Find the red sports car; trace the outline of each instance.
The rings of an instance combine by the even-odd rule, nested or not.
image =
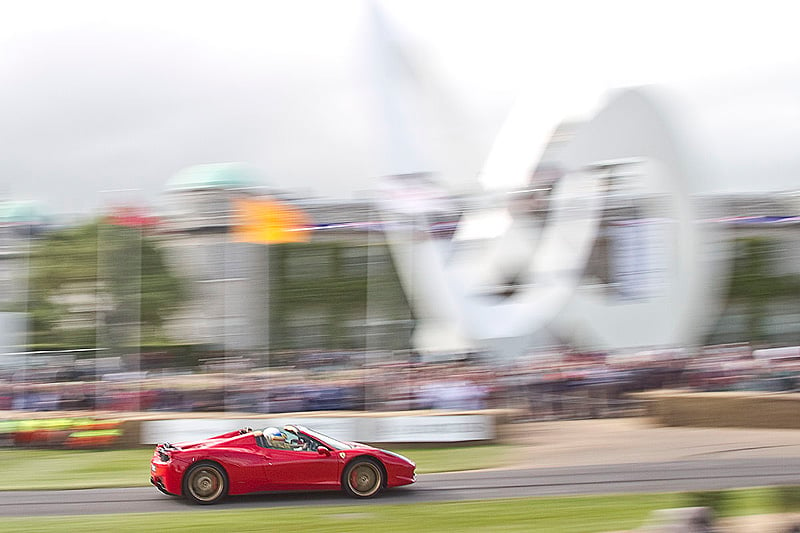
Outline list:
[[[302,426],[290,425],[281,429],[270,427],[260,431],[244,428],[197,442],[174,444],[164,443],[157,446],[151,461],[151,481],[163,494],[182,495],[199,504],[213,504],[226,496],[267,491],[321,490],[341,489],[350,496],[364,498],[375,496],[382,488],[406,485],[415,482],[415,463],[398,454],[358,443],[340,441]]]

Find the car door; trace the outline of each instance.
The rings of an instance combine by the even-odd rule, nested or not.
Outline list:
[[[272,489],[267,483],[266,474],[270,460],[266,452],[270,451],[261,446],[254,440],[252,443],[242,442],[234,449],[224,450],[218,450],[214,455],[210,455],[209,458],[219,462],[223,465],[228,473],[230,485],[229,490],[230,494],[238,494],[263,491]]]
[[[264,449],[267,460],[266,471],[267,484],[274,490],[297,490],[304,489],[308,490],[337,488],[339,483],[340,467],[341,459],[335,450],[328,454],[322,454],[316,451],[310,451],[275,449]]]

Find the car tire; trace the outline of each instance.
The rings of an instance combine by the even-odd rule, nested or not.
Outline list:
[[[374,496],[379,493],[384,483],[384,478],[383,469],[379,463],[373,459],[363,458],[357,458],[348,464],[343,473],[342,486],[345,493],[352,497],[359,498],[369,498]]]
[[[186,498],[195,503],[202,505],[208,505],[216,503],[222,499],[227,493],[228,487],[228,479],[225,471],[219,464],[208,461],[199,462],[188,469],[183,477],[183,493]]]

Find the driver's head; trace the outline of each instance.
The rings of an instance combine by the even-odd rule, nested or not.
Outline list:
[[[284,434],[278,428],[274,427],[268,427],[263,432],[266,437],[271,441],[278,441],[283,442],[286,440]]]

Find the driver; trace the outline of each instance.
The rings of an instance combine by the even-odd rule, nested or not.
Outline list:
[[[273,448],[291,450],[292,447],[287,440],[286,435],[279,429],[275,427],[267,427],[263,432],[269,446]]]

